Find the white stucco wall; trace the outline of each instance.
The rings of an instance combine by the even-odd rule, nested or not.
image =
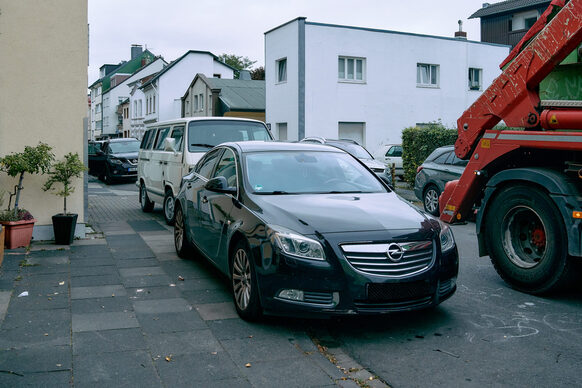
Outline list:
[[[181,106],[180,102],[188,87],[198,72],[210,77],[216,73],[220,73],[222,78],[231,79],[234,77],[233,71],[229,68],[215,61],[213,56],[207,53],[198,53],[194,52],[189,54],[160,76],[157,85],[157,91],[158,95],[156,99],[157,109],[158,113],[157,117],[158,121],[168,120],[181,117]]]
[[[288,140],[299,140],[297,137],[298,127],[298,23],[295,21],[270,32],[265,35],[265,67],[266,97],[266,122],[271,125],[271,128],[276,137],[277,123],[287,123],[288,133]],[[287,82],[277,83],[277,72],[276,61],[287,57]]]
[[[468,85],[468,67],[483,68],[483,90],[500,74],[499,65],[509,52],[509,47],[482,43],[365,29],[314,24],[307,22],[305,34],[305,135],[338,138],[338,122],[365,122],[365,145],[371,152],[382,144],[401,143],[401,129],[417,124],[440,120],[447,126],[454,127],[459,116],[480,95],[481,91],[470,91]],[[297,120],[288,119],[288,115],[297,116],[297,21],[265,34],[266,91],[267,95],[267,121],[275,128],[275,122],[287,121],[290,140],[297,131]],[[338,56],[358,57],[365,58],[366,79],[364,83],[350,83],[338,82]],[[439,64],[440,80],[438,88],[421,88],[416,85],[417,63]],[[275,60],[286,55],[288,59],[288,82],[284,87],[275,84]]]

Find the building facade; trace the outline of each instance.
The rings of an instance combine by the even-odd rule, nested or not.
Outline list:
[[[382,144],[401,143],[401,131],[407,127],[440,120],[443,124],[453,126],[460,115],[500,73],[499,65],[509,52],[508,46],[441,37],[309,22],[302,18],[298,18],[265,33],[266,107],[266,120],[275,136],[282,140],[299,140],[306,136],[321,136],[329,138],[349,138],[357,141],[372,151]]]
[[[483,7],[472,14],[469,18],[480,18],[481,32],[481,42],[487,42],[509,45],[513,48],[522,39],[525,34],[537,20],[550,4],[550,0],[510,0],[492,4],[488,3],[483,3]]]
[[[265,121],[265,82],[261,80],[239,79],[209,78],[202,74],[197,74],[182,98],[182,117],[219,116],[246,118]]]
[[[143,116],[143,123],[147,124],[181,117],[181,99],[188,86],[198,72],[212,77],[232,79],[234,75],[234,69],[220,61],[216,56],[209,52],[190,50],[182,56],[174,61],[150,79],[144,82],[139,88],[143,94],[133,92],[130,102],[135,100],[137,109],[141,105],[142,109],[140,116]],[[141,101],[140,105],[136,102]]]
[[[4,156],[14,152],[22,152],[25,146],[36,146],[41,141],[51,146],[57,160],[61,160],[68,152],[77,153],[82,157],[85,153],[87,128],[88,24],[87,1],[65,0],[56,2],[0,0],[1,19],[0,50],[0,127],[0,155]],[[63,199],[49,192],[43,192],[42,187],[47,179],[46,175],[25,174],[19,206],[30,211],[37,221],[33,230],[33,238],[37,240],[50,240],[54,238],[51,216],[63,212]],[[76,236],[84,236],[85,230],[84,182],[81,177],[72,182],[76,189],[67,200],[67,210],[79,214]],[[11,178],[0,171],[0,189],[11,191],[18,182],[17,178]]]

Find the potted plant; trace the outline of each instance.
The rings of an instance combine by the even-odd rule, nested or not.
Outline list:
[[[48,171],[54,156],[51,151],[53,148],[44,143],[40,142],[36,147],[26,146],[23,152],[10,154],[0,158],[0,171],[4,171],[11,177],[18,177],[18,183],[15,187],[13,193],[9,193],[8,209],[0,212],[0,222],[5,230],[5,247],[9,249],[28,246],[32,237],[32,232],[35,221],[34,217],[27,211],[19,208],[20,202],[20,195],[23,188],[23,178],[26,173],[33,174],[44,173]],[[12,197],[15,197],[14,206],[10,208]]]
[[[47,191],[52,189],[56,195],[63,197],[64,205],[64,212],[52,216],[53,228],[55,239],[55,244],[62,245],[70,245],[73,241],[78,214],[67,212],[67,199],[74,191],[73,178],[80,178],[86,167],[80,159],[78,153],[68,153],[63,159],[55,163],[49,173],[50,177],[44,185],[43,190]],[[62,185],[62,190],[53,189],[54,183],[58,183]]]

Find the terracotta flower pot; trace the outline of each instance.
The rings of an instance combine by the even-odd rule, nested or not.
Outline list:
[[[4,244],[6,249],[12,249],[29,246],[31,241],[34,224],[36,222],[36,218],[31,220],[11,221],[0,221],[0,222],[5,230],[5,240]]]

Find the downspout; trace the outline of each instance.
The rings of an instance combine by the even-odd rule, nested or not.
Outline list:
[[[305,20],[306,18],[298,18],[298,140],[305,138]]]

